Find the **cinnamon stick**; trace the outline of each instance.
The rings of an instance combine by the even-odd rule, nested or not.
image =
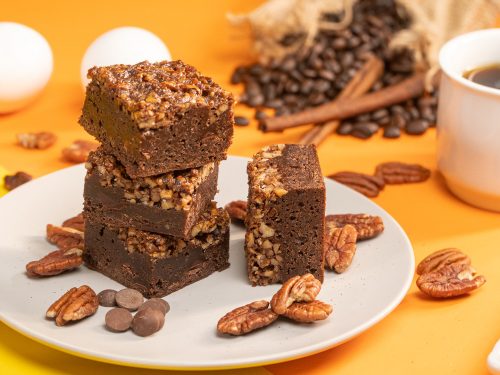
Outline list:
[[[375,92],[351,99],[347,98],[335,100],[320,106],[302,111],[294,114],[264,119],[261,123],[261,130],[265,132],[275,132],[307,124],[338,120],[369,112],[408,100],[423,94],[425,73],[417,73],[409,78],[397,84],[385,88]]]
[[[375,82],[380,78],[383,73],[385,63],[376,56],[371,53],[363,65],[339,94],[336,100],[345,99],[350,99],[359,97],[369,91]],[[336,129],[340,122],[339,120],[334,120],[321,125],[319,124],[308,131],[299,142],[301,144],[313,144],[317,146],[329,135]]]

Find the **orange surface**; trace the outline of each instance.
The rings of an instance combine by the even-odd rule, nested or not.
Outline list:
[[[386,140],[379,137],[366,141],[333,136],[319,148],[319,152],[324,174],[344,169],[371,172],[378,162],[392,160],[417,162],[433,169],[433,177],[427,183],[404,186],[389,186],[375,201],[395,217],[406,230],[414,246],[417,261],[433,250],[452,246],[464,249],[472,256],[475,267],[488,277],[488,284],[471,296],[447,301],[433,301],[423,296],[414,285],[400,306],[388,317],[372,329],[344,345],[314,356],[287,363],[238,372],[242,374],[260,374],[268,372],[275,374],[437,374],[480,375],[487,374],[485,359],[500,334],[500,215],[479,210],[462,203],[450,195],[435,168],[435,132],[431,131],[421,137],[405,136],[398,140]],[[228,78],[234,66],[250,59],[247,37],[227,24],[224,14],[228,11],[251,10],[259,1],[152,1],[92,1],[82,2],[3,2],[0,19],[24,23],[40,31],[52,46],[55,58],[54,74],[43,96],[28,108],[18,113],[0,117],[0,165],[11,171],[24,170],[39,176],[68,165],[60,160],[60,149],[77,138],[89,138],[76,123],[81,107],[83,96],[79,81],[79,65],[85,49],[93,39],[110,28],[127,25],[142,26],[158,34],[168,45],[174,58],[183,59],[235,92],[240,89],[229,87]],[[153,371],[128,369],[77,358],[46,347],[27,339],[0,323],[0,372],[4,374],[17,373],[50,374],[74,373],[145,374]],[[303,129],[277,134],[261,135],[253,124],[246,128],[237,128],[231,154],[249,156],[262,146],[272,143],[297,141]],[[29,151],[17,147],[14,140],[16,132],[50,130],[58,133],[59,141],[52,149],[44,151]],[[251,114],[244,108],[238,108],[238,113]]]

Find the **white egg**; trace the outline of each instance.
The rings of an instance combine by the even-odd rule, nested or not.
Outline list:
[[[21,24],[10,22],[0,22],[0,113],[7,113],[15,111],[30,103],[36,96],[46,85],[50,78],[53,67],[53,60],[52,51],[46,39],[39,33],[31,28]]]
[[[87,77],[87,73],[89,69],[95,66],[104,66],[116,64],[133,64],[147,60],[151,62],[155,62],[172,59],[169,50],[160,38],[151,32],[141,28],[135,27],[119,27],[111,30],[101,35],[89,46],[84,55],[81,66],[81,78],[82,84],[85,88],[89,81]]]

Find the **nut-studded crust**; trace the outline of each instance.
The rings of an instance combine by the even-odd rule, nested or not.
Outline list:
[[[297,322],[310,323],[312,322],[326,319],[331,314],[333,310],[332,306],[321,301],[315,300],[314,301],[305,303],[300,302],[296,302],[289,306],[282,315]]]
[[[387,162],[379,164],[376,168],[375,175],[384,180],[386,184],[399,184],[423,182],[429,178],[431,174],[430,170],[418,164],[410,164],[398,162]]]
[[[267,326],[274,322],[279,316],[269,308],[269,302],[262,300],[251,303],[235,309],[223,316],[219,321],[217,325],[217,331],[220,333],[234,335],[242,335]]]
[[[471,260],[468,256],[458,249],[454,248],[447,248],[435,252],[429,255],[420,262],[417,267],[416,272],[419,276],[420,275],[427,273],[436,271],[443,267],[453,264],[462,264],[471,265]]]
[[[278,314],[284,314],[287,308],[295,302],[310,302],[314,300],[321,290],[321,282],[315,278],[312,274],[305,274],[305,275],[293,277],[286,281],[277,293],[272,298],[271,303],[271,307],[274,312]]]
[[[55,318],[55,322],[57,326],[61,326],[71,321],[77,321],[94,314],[98,308],[98,299],[94,291],[88,285],[83,285],[78,288],[73,287],[69,290],[49,307],[46,313],[46,318]]]
[[[29,262],[26,266],[27,274],[31,277],[35,277],[52,276],[60,274],[66,271],[72,270],[79,267],[83,262],[82,254],[83,250],[76,248],[65,250],[57,250],[50,253],[38,260]]]
[[[325,266],[333,270],[338,273],[344,273],[351,264],[356,251],[357,230],[353,226],[348,224],[341,228],[334,227],[333,224],[327,224],[327,228],[325,238]]]
[[[378,216],[365,214],[335,214],[333,215],[326,215],[325,219],[326,223],[333,223],[334,226],[340,228],[348,224],[352,225],[357,230],[357,241],[365,240],[373,238],[382,233],[384,229],[384,224],[382,218]]]
[[[61,250],[68,250],[74,248],[83,249],[84,245],[84,234],[82,231],[69,227],[61,227],[48,224],[46,230],[47,239],[50,243],[54,244]]]
[[[368,175],[362,173],[347,171],[341,171],[328,176],[330,178],[353,189],[366,196],[371,198],[379,196],[380,191],[384,189],[385,185],[384,181],[381,177]]]

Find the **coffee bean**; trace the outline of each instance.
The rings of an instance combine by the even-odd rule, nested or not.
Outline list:
[[[123,308],[117,307],[112,309],[111,309],[106,313],[105,318],[105,324],[108,329],[113,332],[123,332],[129,329],[132,323],[133,317],[129,310]]]
[[[235,125],[241,126],[245,126],[249,125],[250,122],[246,117],[242,116],[234,116],[234,119]]]
[[[142,304],[144,299],[141,293],[135,289],[131,289],[127,288],[121,290],[116,293],[116,302],[118,306],[128,309],[130,311],[134,311],[138,309]]]
[[[170,307],[168,303],[164,300],[160,298],[151,298],[142,304],[138,311],[140,311],[146,308],[150,308],[155,309],[161,311],[164,315],[168,313],[170,309]]]
[[[97,295],[99,302],[99,304],[104,307],[111,307],[116,306],[116,302],[115,298],[117,293],[115,290],[110,289],[106,289],[102,291]]]
[[[425,120],[418,119],[410,121],[406,127],[406,132],[409,134],[414,135],[418,135],[422,134],[428,129],[429,125],[429,123]]]
[[[401,134],[401,132],[400,128],[396,126],[391,125],[384,128],[383,136],[386,138],[399,138]]]
[[[371,115],[372,120],[377,121],[385,117],[388,117],[389,115],[389,111],[386,109],[384,108],[373,112]]]
[[[342,122],[336,129],[336,133],[340,135],[346,135],[350,134],[353,129],[353,124],[349,122]]]
[[[396,127],[400,129],[404,128],[406,125],[406,121],[402,113],[398,112],[395,112],[391,118],[391,126]]]
[[[131,326],[133,331],[138,335],[143,337],[151,335],[158,331],[163,327],[165,318],[163,313],[160,311],[149,307],[137,312],[133,318]]]
[[[375,133],[378,131],[379,127],[376,123],[370,122],[361,122],[355,124],[350,134],[358,138],[366,139],[370,137]]]
[[[255,119],[260,120],[261,120],[267,117],[267,116],[266,112],[262,111],[259,111],[259,110],[255,112]]]

